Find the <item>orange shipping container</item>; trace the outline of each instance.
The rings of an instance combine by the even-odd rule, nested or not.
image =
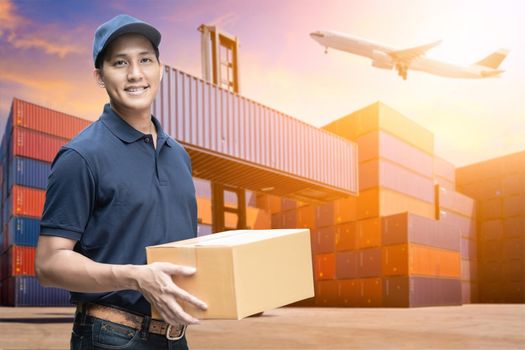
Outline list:
[[[376,188],[360,192],[358,199],[357,200],[357,219],[363,219],[381,216],[387,216],[406,212],[410,212],[417,215],[429,218],[435,218],[435,207],[433,203],[429,203],[418,199],[383,188]]]
[[[357,198],[355,197],[345,197],[347,198],[342,198],[334,201],[334,212],[335,218],[334,223],[339,224],[354,221],[356,220]]]
[[[323,127],[325,129],[350,140],[354,140],[358,137],[373,131],[383,130],[431,155],[434,153],[434,141],[432,133],[381,102],[377,102],[363,108],[337,120]]]
[[[12,215],[21,216],[25,216],[35,218],[41,218],[44,206],[45,200],[45,190],[41,190],[14,185],[10,197],[11,202],[12,200]]]
[[[382,234],[381,227],[381,218],[379,217],[374,218],[362,220],[357,221],[357,249],[367,248],[374,247],[379,247],[381,244],[381,238]]]
[[[331,280],[329,281],[321,281],[317,282],[317,288],[315,297],[316,305],[325,307],[330,306],[339,306],[339,281],[335,280]]]
[[[336,226],[336,251],[347,251],[357,249],[357,231],[355,222],[348,222],[350,223],[341,224]]]
[[[60,149],[67,141],[66,139],[56,137],[40,133],[32,130],[20,128],[16,128],[13,132],[13,155],[17,155],[46,162],[51,163]]]
[[[382,283],[381,278],[377,277],[378,278],[368,278],[360,279],[360,295],[359,306],[370,307],[377,307],[382,306]]]
[[[361,293],[361,286],[360,279],[346,279],[344,280],[338,280],[339,284],[339,294],[340,302],[338,306],[350,306],[352,307],[359,306],[360,297]]]
[[[479,200],[480,210],[480,219],[483,220],[495,219],[499,219],[503,217],[503,205],[502,198],[493,198],[491,199]]]
[[[309,205],[310,206],[305,206],[297,209],[297,227],[300,228],[307,228],[314,229],[316,226],[316,214],[315,209],[313,206]]]
[[[413,244],[405,244],[382,247],[382,268],[383,274],[388,276],[399,275],[415,275],[441,277],[459,277],[461,272],[460,257],[460,252],[451,251]]]
[[[521,194],[509,196],[504,197],[503,202],[503,213],[504,217],[508,217],[521,216],[525,215],[525,193]]]
[[[321,280],[330,280],[335,279],[336,264],[335,253],[330,253],[328,254],[320,254],[315,256],[315,268],[316,280],[320,281]]]
[[[35,268],[34,270],[36,247],[16,246],[11,246],[3,253],[1,261],[2,269],[2,278],[5,279],[14,276],[26,275],[31,276],[35,276]]]
[[[14,98],[13,101],[13,124],[15,127],[21,127],[64,138],[71,139],[83,129],[93,122],[43,107]]]

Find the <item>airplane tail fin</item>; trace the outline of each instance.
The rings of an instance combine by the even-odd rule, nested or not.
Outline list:
[[[506,57],[509,52],[510,51],[503,49],[501,49],[491,54],[480,61],[475,63],[477,65],[482,66],[493,69],[497,69],[501,63]]]

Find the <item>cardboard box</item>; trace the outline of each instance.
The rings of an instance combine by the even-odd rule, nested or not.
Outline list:
[[[174,282],[180,287],[204,301],[208,304],[208,310],[202,311],[189,304],[182,303],[185,311],[200,319],[239,319],[314,296],[314,290],[309,229],[273,229],[271,230],[237,230],[223,232],[187,240],[152,246],[146,248],[148,263],[165,262],[195,267],[197,271],[192,277],[174,277]],[[154,318],[161,317],[156,310],[151,310]]]

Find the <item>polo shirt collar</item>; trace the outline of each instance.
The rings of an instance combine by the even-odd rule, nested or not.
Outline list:
[[[111,107],[109,103],[105,104],[101,120],[116,137],[127,143],[132,143],[145,137],[145,134],[135,129],[121,118]],[[156,127],[158,138],[158,144],[160,145],[164,143],[171,147],[172,145],[170,137],[165,133],[158,120],[152,115],[152,120]]]

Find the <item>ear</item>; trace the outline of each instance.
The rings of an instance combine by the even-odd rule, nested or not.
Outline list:
[[[103,77],[101,69],[95,68],[93,71],[93,76],[97,84],[98,85],[103,88],[105,87],[103,79]]]

